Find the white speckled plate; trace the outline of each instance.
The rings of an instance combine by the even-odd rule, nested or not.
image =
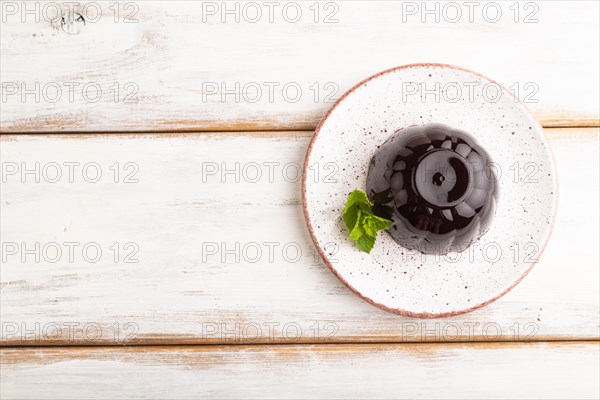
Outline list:
[[[315,245],[324,261],[336,276],[358,295],[373,305],[394,313],[418,317],[442,317],[468,312],[488,304],[502,296],[523,279],[539,258],[552,230],[558,192],[552,156],[542,129],[523,104],[517,101],[509,91],[487,78],[462,68],[438,64],[419,64],[399,67],[382,72],[360,83],[343,96],[329,111],[317,128],[306,155],[303,180],[303,197],[306,222]],[[364,191],[369,161],[379,145],[398,129],[430,123],[442,123],[471,133],[488,152],[496,166],[500,193],[496,213],[489,231],[464,252],[442,256],[426,255],[401,247],[385,232],[380,232],[371,254],[363,253],[350,241],[341,216],[348,195],[355,187]],[[309,172],[328,163],[337,167],[336,177],[319,177]]]

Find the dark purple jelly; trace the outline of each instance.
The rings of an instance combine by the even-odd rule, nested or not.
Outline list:
[[[367,180],[367,194],[375,204],[373,208],[377,215],[393,220],[393,224],[388,232],[399,244],[408,249],[415,249],[427,254],[445,254],[451,251],[463,251],[488,230],[495,211],[495,206],[498,196],[498,183],[488,154],[468,133],[439,124],[423,125],[399,130],[383,143],[371,159]]]

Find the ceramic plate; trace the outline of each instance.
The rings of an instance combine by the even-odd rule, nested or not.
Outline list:
[[[558,194],[552,156],[542,129],[524,105],[514,98],[509,90],[481,75],[458,67],[436,64],[419,64],[399,67],[382,72],[363,81],[349,91],[331,108],[317,128],[306,155],[303,180],[303,197],[305,218],[314,243],[325,263],[339,279],[358,295],[373,305],[394,313],[418,317],[442,317],[468,312],[490,303],[506,293],[524,278],[539,258],[551,233]],[[348,194],[356,188],[365,191],[366,178],[370,159],[381,144],[398,129],[438,122],[468,132],[487,150],[493,160],[499,189],[496,213],[489,231],[465,251],[438,255],[427,255],[401,247],[385,232],[380,232],[371,254],[363,253],[349,240],[342,214]],[[310,172],[326,166],[337,173],[319,176]]]

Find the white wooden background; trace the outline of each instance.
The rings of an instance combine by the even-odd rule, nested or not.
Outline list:
[[[2,256],[0,272],[1,398],[346,397],[350,396],[452,398],[504,397],[599,398],[600,289],[599,264],[599,7],[597,2],[521,2],[516,23],[513,2],[499,2],[503,18],[493,24],[476,11],[472,23],[466,14],[456,23],[406,13],[414,2],[343,2],[299,3],[303,17],[296,23],[287,22],[280,10],[290,2],[281,2],[269,23],[266,6],[259,2],[264,16],[257,24],[222,13],[220,2],[100,2],[102,18],[92,23],[92,6],[83,3],[75,10],[89,18],[85,25],[46,21],[41,11],[51,3],[39,3],[39,19],[2,1],[0,73],[2,84],[0,155],[3,170],[0,195]],[[560,185],[559,211],[552,238],[541,260],[524,281],[502,299],[476,312],[446,319],[422,320],[390,315],[363,302],[338,282],[314,253],[302,216],[298,172],[314,127],[333,100],[369,74],[400,64],[429,61],[455,64],[481,72],[515,90],[544,125],[555,156]],[[64,255],[53,263],[54,253],[21,257],[24,249],[34,248],[57,242]],[[101,248],[103,254],[95,263],[85,259],[80,250],[86,244]],[[91,165],[103,173],[96,184],[87,181],[94,173],[82,174],[82,166]],[[247,90],[239,95],[211,93],[219,85]],[[83,86],[103,89],[97,103]],[[293,91],[281,92],[283,85],[302,89],[296,103]],[[21,172],[40,164],[40,178]],[[64,242],[78,244],[70,261]],[[66,163],[79,163],[70,182]],[[241,177],[220,174],[238,165]],[[238,245],[240,260],[225,251]],[[53,184],[57,164],[64,176]],[[263,176],[253,183],[257,164]],[[263,95],[252,103],[258,86]],[[528,14],[539,22],[524,23]]]

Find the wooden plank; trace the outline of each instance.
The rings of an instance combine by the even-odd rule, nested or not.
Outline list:
[[[342,1],[313,3],[281,2],[272,8],[265,2],[244,2],[161,2],[83,2],[70,12],[68,2],[3,2],[0,46],[3,100],[0,123],[1,132],[186,131],[313,129],[333,101],[362,79],[389,67],[426,61],[453,64],[473,69],[494,79],[518,94],[545,126],[599,126],[599,49],[598,2],[591,1],[485,2],[470,6],[462,2],[369,2],[368,8],[359,2]],[[58,3],[67,17],[64,26],[55,18]],[[71,15],[85,17],[86,22],[69,22]]]
[[[11,399],[37,398],[51,399],[92,398],[309,398],[345,398],[352,397],[385,398],[572,398],[599,398],[599,347],[597,342],[562,343],[449,345],[445,344],[423,344],[395,345],[387,344],[355,345],[199,346],[80,348],[9,348],[0,350],[1,356],[2,398]]]
[[[310,138],[304,133],[254,136],[193,134],[138,135],[8,135],[0,138],[3,173],[0,232],[2,238],[1,299],[2,345],[35,344],[57,344],[272,343],[513,340],[555,340],[598,339],[599,315],[598,194],[598,129],[584,129],[551,129],[549,134],[557,163],[561,194],[555,230],[543,258],[522,283],[499,301],[473,313],[445,319],[419,320],[388,314],[362,301],[338,282],[315,254],[304,223],[300,197],[299,170]],[[322,178],[332,172],[324,166],[314,166]],[[55,184],[57,170],[63,174]],[[99,170],[103,175],[93,184]],[[74,170],[69,180],[69,164]]]

